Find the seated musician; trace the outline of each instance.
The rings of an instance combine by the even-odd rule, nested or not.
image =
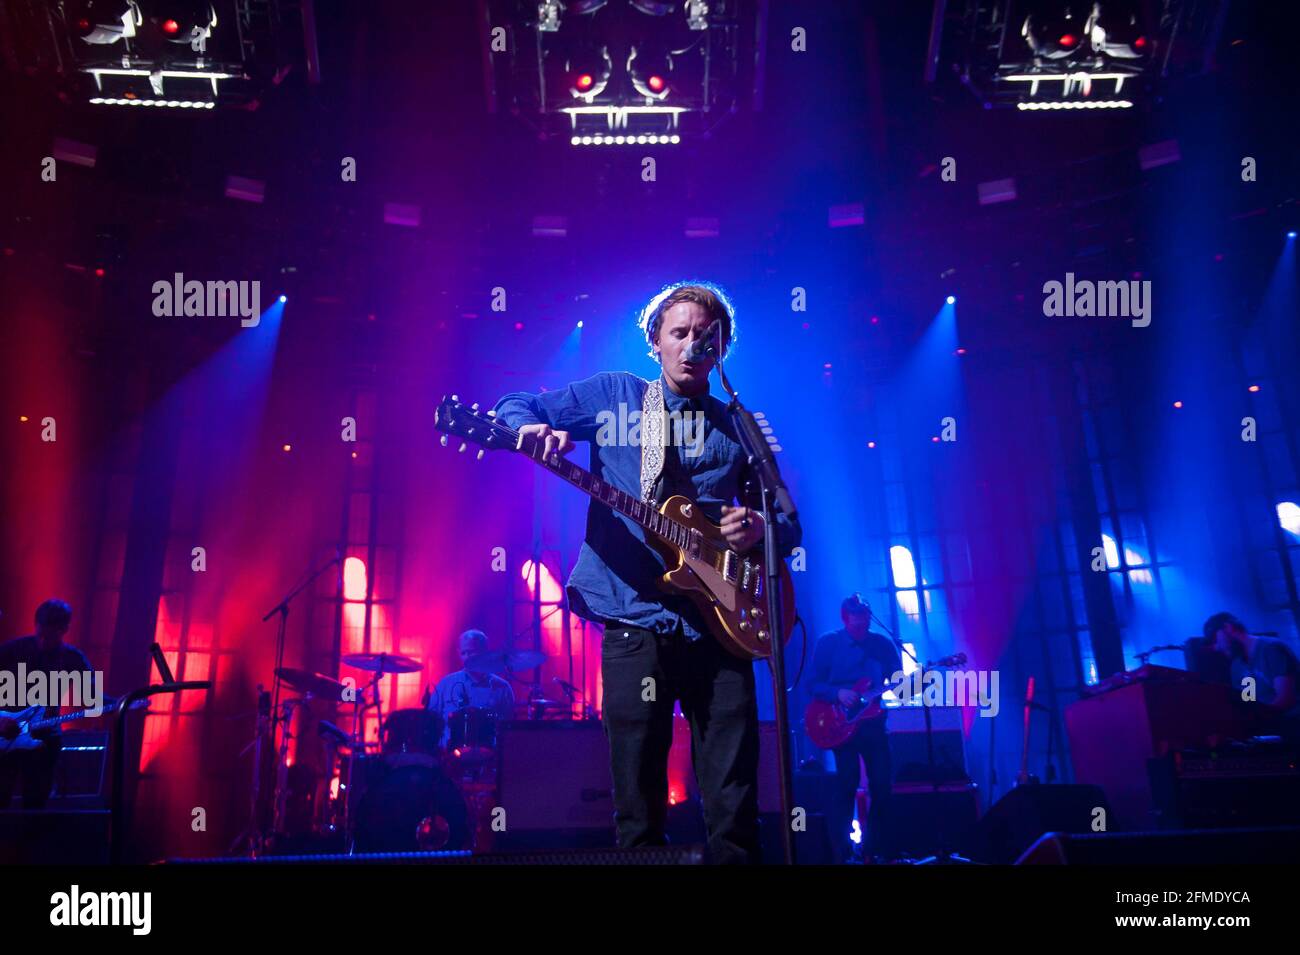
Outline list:
[[[81,673],[92,669],[84,653],[63,641],[71,625],[72,608],[62,600],[52,599],[40,604],[35,613],[35,634],[0,643],[0,670],[12,674],[12,679],[18,680],[20,663],[26,675],[43,672],[47,680],[52,681],[55,674]],[[23,809],[42,809],[49,798],[62,742],[60,728],[55,727],[36,736],[44,742],[39,748],[9,752],[0,762],[0,810],[7,809],[20,779]],[[13,718],[0,717],[0,735],[12,740],[18,733],[19,725]],[[44,715],[48,717],[59,714],[59,706],[47,706]]]
[[[1228,661],[1232,685],[1244,693],[1249,690],[1264,714],[1266,731],[1282,736],[1292,743],[1300,742],[1300,701],[1297,694],[1297,684],[1300,679],[1300,663],[1291,648],[1282,640],[1250,633],[1241,621],[1230,613],[1222,612],[1213,615],[1204,624],[1203,633],[1209,647]]]
[[[429,699],[428,708],[440,714],[444,721],[453,712],[469,707],[487,709],[497,720],[509,720],[514,714],[514,692],[509,682],[489,672],[468,667],[448,674],[439,681]],[[488,651],[488,637],[481,630],[472,629],[460,634],[458,652],[463,663],[468,663],[475,657]]]

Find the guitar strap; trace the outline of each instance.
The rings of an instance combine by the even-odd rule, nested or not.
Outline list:
[[[665,458],[665,444],[663,437],[665,418],[665,409],[662,386],[662,378],[657,378],[648,385],[643,399],[640,436],[641,440],[641,498],[645,501],[656,501],[657,486],[663,473]]]

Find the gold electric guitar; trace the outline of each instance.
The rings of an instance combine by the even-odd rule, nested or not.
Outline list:
[[[761,557],[756,554],[747,556],[730,549],[720,529],[688,498],[678,495],[668,498],[659,508],[617,488],[556,453],[544,459],[544,442],[528,434],[520,444],[520,433],[473,406],[467,407],[454,396],[443,399],[436,412],[435,427],[445,433],[441,443],[447,444],[447,435],[454,435],[488,449],[517,450],[599,502],[620,513],[645,530],[646,540],[664,556],[666,569],[659,584],[666,590],[683,593],[699,607],[715,636],[727,651],[743,659],[760,659],[772,653],[766,588]],[[788,642],[795,618],[794,590],[787,566],[781,563],[779,581],[784,633]]]

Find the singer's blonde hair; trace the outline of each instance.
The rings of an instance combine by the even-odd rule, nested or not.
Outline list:
[[[653,347],[658,337],[663,315],[670,308],[682,302],[693,302],[703,306],[709,315],[710,321],[719,320],[721,325],[722,350],[724,355],[733,344],[735,335],[734,308],[722,288],[714,283],[705,281],[678,282],[667,286],[651,300],[641,312],[638,323],[650,347],[650,357],[659,362],[659,357]]]

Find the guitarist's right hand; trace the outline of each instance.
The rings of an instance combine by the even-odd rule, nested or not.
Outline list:
[[[524,435],[534,435],[544,439],[544,459],[549,459],[553,453],[566,454],[576,446],[567,431],[553,430],[548,424],[525,424],[519,428],[520,440],[520,446]]]
[[[9,717],[0,717],[0,737],[11,740],[16,738],[19,734],[20,727],[17,721]]]
[[[846,708],[855,706],[859,701],[859,695],[849,689],[840,689],[837,694],[839,703]]]

